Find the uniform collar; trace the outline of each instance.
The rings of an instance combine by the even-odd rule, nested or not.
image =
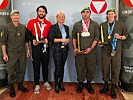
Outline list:
[[[11,22],[11,26],[14,28],[16,28],[20,26],[20,22],[17,27],[12,23],[14,22]]]
[[[92,22],[91,17],[90,19],[90,25]],[[80,22],[81,22],[82,25],[82,22],[83,18]]]

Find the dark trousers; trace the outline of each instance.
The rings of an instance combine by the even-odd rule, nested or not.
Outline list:
[[[54,75],[55,73],[55,78],[59,78],[63,79],[64,73],[64,66],[68,55],[68,51],[67,48],[63,48],[58,51],[54,50],[53,53],[53,57],[55,65],[55,72]]]
[[[43,49],[41,45],[37,45],[39,46],[34,47],[36,46],[32,47],[32,55],[33,61],[34,75],[34,81],[35,85],[39,85],[40,75],[40,67],[42,66],[43,81],[46,82],[48,81],[48,70],[49,56],[49,50],[48,48],[46,52],[43,52]]]
[[[118,85],[119,76],[121,67],[121,52],[117,52],[117,54],[116,55],[112,57],[110,53],[108,53],[103,50],[102,53],[102,67],[101,65],[103,76],[103,80],[105,81],[109,81],[110,79],[110,72],[111,74],[111,79],[112,83]]]

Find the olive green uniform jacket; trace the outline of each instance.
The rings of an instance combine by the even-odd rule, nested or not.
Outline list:
[[[119,75],[121,67],[121,61],[122,45],[122,41],[121,39],[117,39],[116,47],[115,51],[116,49],[116,54],[115,56],[111,56],[112,48],[112,47],[111,43],[113,39],[115,33],[120,34],[120,36],[125,36],[127,39],[128,33],[127,35],[127,30],[123,23],[118,21],[115,22],[115,25],[113,30],[112,33],[111,37],[113,38],[110,39],[108,39],[108,26],[107,21],[103,23],[100,26],[102,25],[103,29],[104,40],[108,42],[108,44],[103,46],[102,49],[102,66],[103,80],[105,81],[109,81],[110,79],[110,71],[111,73],[111,79],[112,83],[117,85],[119,77]],[[113,23],[110,23],[110,28],[112,27]],[[110,68],[110,63],[111,65],[111,71]]]
[[[76,70],[77,72],[78,81],[81,82],[84,80],[84,72],[86,66],[87,71],[87,75],[86,73],[87,79],[88,81],[92,81],[93,80],[93,76],[96,66],[96,48],[93,48],[93,49],[90,53],[86,54],[77,54],[75,57]],[[74,24],[72,33],[72,37],[73,39],[77,39],[77,33],[80,33],[80,44],[81,44],[80,46],[82,50],[84,50],[90,47],[91,47],[92,44],[94,40],[97,41],[99,41],[99,27],[98,23],[97,23],[94,21],[90,19],[90,23],[89,27],[88,32],[90,32],[90,36],[84,37],[81,36],[82,30],[82,20],[79,21]]]
[[[26,27],[24,25],[20,24],[19,23],[18,27],[15,27],[13,23],[9,23],[11,24],[7,24],[4,28],[4,33],[1,37],[1,43],[2,45],[6,45],[6,50],[8,58],[8,60],[6,64],[6,68],[8,73],[8,80],[9,84],[14,83],[16,79],[16,74],[15,76],[16,70],[16,65],[18,62],[18,70],[17,77],[18,81],[22,82],[24,78],[25,71],[26,65],[26,47],[25,43],[28,42],[26,32]]]

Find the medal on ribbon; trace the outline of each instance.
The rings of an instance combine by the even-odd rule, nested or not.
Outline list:
[[[115,23],[115,19],[111,28],[111,31],[110,29],[109,20],[108,23],[108,36],[109,34],[108,38],[109,40],[113,37],[111,35],[113,31]]]
[[[109,40],[113,37],[109,35],[108,38]]]
[[[41,40],[45,39],[43,37],[43,33],[45,25],[46,24],[41,23],[41,24],[40,26],[39,22],[37,22],[39,27],[41,31]]]
[[[116,55],[116,51],[112,51],[111,54],[111,56],[115,56]]]
[[[86,32],[82,32],[81,35],[83,37],[89,37],[90,36],[90,32],[88,32],[89,24],[88,27],[86,25],[84,21],[82,19],[82,24],[85,29]]]
[[[20,33],[16,34],[19,36],[20,36]]]
[[[83,37],[89,37],[90,36],[90,32],[82,32],[81,35]]]

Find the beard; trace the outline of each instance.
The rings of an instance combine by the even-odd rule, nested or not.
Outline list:
[[[38,15],[39,18],[42,19],[47,15],[42,16]]]

